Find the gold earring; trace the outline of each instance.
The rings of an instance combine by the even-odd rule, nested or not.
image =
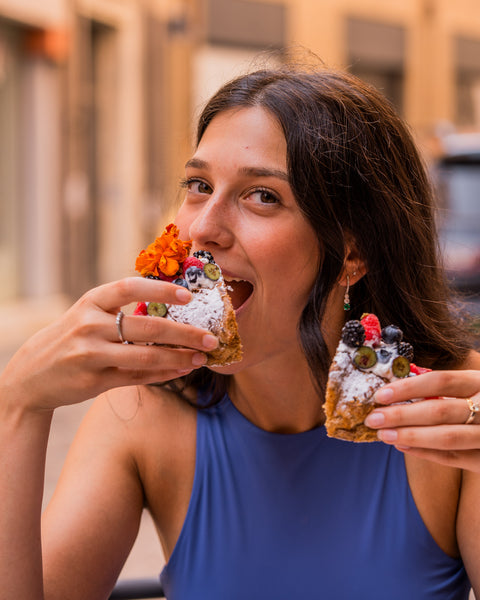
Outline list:
[[[349,292],[350,286],[350,279],[348,275],[346,277],[347,281],[347,285],[344,297],[344,306],[343,304],[344,311],[349,311],[351,307],[350,302]]]

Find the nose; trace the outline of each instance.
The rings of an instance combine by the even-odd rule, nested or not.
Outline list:
[[[233,234],[232,225],[233,221],[231,208],[228,199],[214,193],[201,207],[190,224],[189,231],[189,237],[194,241],[196,245],[206,248],[213,247],[227,248],[233,243]]]

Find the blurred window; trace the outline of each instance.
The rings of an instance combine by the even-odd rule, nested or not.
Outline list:
[[[439,201],[438,219],[441,243],[445,258],[445,263],[454,283],[460,287],[475,290],[480,289],[480,154],[455,157],[448,157],[439,163],[436,173]]]
[[[349,71],[374,86],[393,102],[400,114],[403,109],[405,38],[405,32],[404,27],[352,18],[347,18],[346,27]]]
[[[455,59],[457,78],[456,122],[460,125],[465,126],[480,126],[480,39],[465,38],[460,36],[455,39]]]

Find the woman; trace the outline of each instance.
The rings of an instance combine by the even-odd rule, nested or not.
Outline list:
[[[233,286],[232,298],[244,347],[242,363],[209,370],[201,368],[217,339],[193,327],[146,317],[124,317],[122,334],[134,344],[120,344],[114,318],[121,306],[136,300],[188,303],[190,293],[169,283],[133,278],[102,286],[86,294],[61,320],[35,336],[14,357],[1,377],[1,479],[2,491],[0,579],[5,599],[107,598],[133,543],[144,505],[151,510],[168,563],[161,579],[170,599],[303,598],[467,598],[470,583],[480,593],[480,522],[477,508],[480,495],[479,356],[471,351],[465,334],[448,311],[447,288],[438,265],[429,184],[408,132],[380,94],[348,75],[327,71],[284,70],[252,73],[226,85],[209,103],[200,118],[197,149],[186,165],[185,198],[176,219],[183,239],[192,239],[194,248],[210,250]],[[385,386],[376,396],[385,406],[367,417],[384,444],[353,444],[325,438],[322,404],[328,368],[345,321],[367,311],[377,313],[382,323],[397,323],[416,350],[416,362],[434,371]],[[57,407],[98,396],[74,442],[56,492],[44,516],[41,548],[39,526],[45,451],[52,412]],[[351,287],[351,312],[343,311],[347,282]],[[430,398],[419,403],[386,406],[413,398]]]

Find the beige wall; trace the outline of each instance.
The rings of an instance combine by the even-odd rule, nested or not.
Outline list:
[[[48,155],[40,153],[34,156],[29,183],[37,195],[29,199],[42,213],[45,229],[37,240],[47,240],[49,249],[38,254],[37,282],[29,281],[32,295],[58,292],[59,267],[52,267],[51,255],[58,253],[60,220],[50,207],[59,207],[73,226],[91,200],[92,182],[87,162],[88,139],[79,140],[79,124],[83,117],[83,98],[90,92],[80,78],[78,35],[75,24],[78,17],[106,25],[109,32],[98,36],[96,44],[97,94],[94,142],[98,158],[95,164],[98,242],[95,257],[98,282],[107,281],[132,272],[132,257],[164,223],[172,218],[178,195],[178,180],[193,143],[193,124],[202,103],[223,80],[249,66],[262,49],[257,47],[211,45],[205,37],[206,0],[47,0],[0,0],[0,16],[11,18],[22,24],[69,31],[69,53],[65,64],[53,64],[48,57],[39,58],[39,70],[49,74],[43,83],[42,102],[34,110],[45,111],[41,120],[54,125],[55,136],[48,140]],[[347,21],[351,18],[403,27],[405,33],[403,107],[406,118],[420,137],[428,138],[440,122],[454,122],[456,108],[455,35],[480,40],[480,3],[475,0],[267,0],[274,4],[284,3],[287,8],[287,44],[306,47],[331,66],[348,67]],[[145,77],[145,33],[148,16],[156,18],[163,36],[155,47],[157,53],[151,65],[156,69],[156,95],[152,96],[151,83]],[[161,174],[157,188],[152,190],[147,175],[153,171]],[[184,19],[185,29],[172,33],[168,23]],[[149,153],[153,136],[161,150],[154,156]],[[159,104],[147,110],[149,95]],[[156,129],[152,130],[153,115],[157,120]],[[62,80],[64,66],[68,76]],[[83,163],[77,157],[83,151]]]
[[[46,27],[63,26],[66,22],[68,18],[68,4],[67,0],[50,0],[46,1],[36,0],[0,0],[0,15],[32,25]]]
[[[480,3],[475,0],[392,0],[386,2],[375,0],[364,0],[360,2],[353,0],[286,0],[289,7],[289,41],[306,46],[331,66],[346,66],[347,57],[346,53],[345,22],[346,17],[355,17],[378,22],[400,25],[407,31],[407,41],[405,61],[405,117],[419,133],[430,134],[439,121],[455,121],[455,91],[454,36],[461,35],[480,40]]]

